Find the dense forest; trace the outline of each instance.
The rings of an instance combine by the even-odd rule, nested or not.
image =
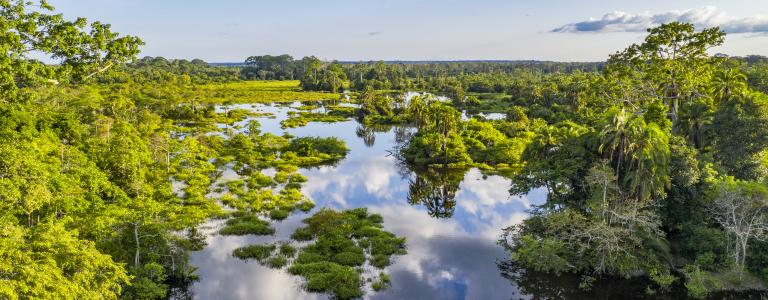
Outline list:
[[[505,229],[499,244],[507,250],[517,273],[575,274],[585,290],[609,278],[647,278],[647,295],[662,295],[678,288],[699,299],[722,290],[765,290],[768,268],[768,57],[711,55],[711,49],[724,43],[725,33],[716,27],[697,31],[692,24],[670,23],[649,29],[645,39],[597,63],[517,62],[440,62],[436,63],[330,62],[307,56],[298,61],[289,55],[248,57],[243,67],[213,66],[201,60],[175,60],[158,57],[137,58],[143,43],[138,37],[118,35],[107,24],[63,17],[45,2],[0,1],[3,22],[0,96],[0,299],[74,298],[93,299],[155,299],[191,297],[185,287],[198,279],[188,254],[203,247],[206,239],[197,228],[210,219],[226,220],[221,235],[273,235],[272,223],[298,211],[311,212],[314,204],[300,189],[307,180],[299,169],[332,164],[345,158],[349,148],[337,138],[299,137],[262,133],[258,122],[250,121],[241,132],[232,132],[235,123],[255,114],[244,109],[216,109],[236,103],[312,102],[280,124],[285,127],[353,119],[361,123],[357,135],[368,140],[377,126],[400,126],[411,130],[401,132],[394,154],[401,163],[424,175],[411,184],[408,202],[448,201],[459,185],[453,171],[474,168],[512,180],[511,196],[545,187],[547,202],[531,209],[529,219]],[[407,250],[407,240],[385,230],[383,217],[361,208],[338,211],[324,208],[314,212],[290,237],[307,245],[297,249],[289,242],[238,248],[233,254],[307,279],[307,289],[345,299],[362,297],[366,283],[377,291],[390,284],[384,268]],[[365,264],[383,270],[368,284],[356,270]],[[220,183],[221,166],[230,166],[242,179]],[[429,211],[435,217],[451,217],[446,205]],[[471,117],[478,112],[504,113],[504,118]],[[57,62],[48,64],[35,58],[40,52]],[[410,97],[402,96],[411,91],[430,92]]]

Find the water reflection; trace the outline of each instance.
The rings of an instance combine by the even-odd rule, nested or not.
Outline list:
[[[409,192],[407,198],[408,202],[413,205],[423,205],[426,209],[429,215],[436,218],[449,218],[453,216],[456,204],[456,194],[463,179],[466,171],[462,170],[430,170],[416,171],[409,181]]]
[[[544,193],[541,189],[520,197],[509,197],[510,180],[497,176],[485,176],[477,169],[457,171],[413,171],[402,165],[392,154],[394,148],[406,141],[412,129],[392,126],[366,127],[353,120],[334,123],[311,123],[307,126],[282,130],[278,122],[286,117],[292,106],[237,106],[271,114],[274,118],[258,117],[262,131],[280,135],[286,133],[296,136],[335,136],[345,141],[351,150],[347,157],[336,165],[300,170],[308,179],[301,190],[316,203],[315,211],[323,207],[341,209],[364,207],[383,216],[385,229],[407,238],[408,254],[396,258],[386,270],[392,277],[392,286],[380,292],[367,291],[364,298],[377,299],[506,299],[524,297],[515,285],[501,275],[495,262],[509,255],[496,243],[502,228],[524,220],[528,207],[544,200]],[[231,256],[232,249],[250,244],[286,240],[308,214],[299,213],[275,224],[276,234],[270,237],[248,237],[208,235],[206,248],[191,255],[191,261],[197,268],[201,279],[192,286],[194,297],[200,299],[317,299],[328,296],[302,291],[300,279],[282,270],[269,269],[254,262],[244,262]],[[208,223],[207,232],[214,233],[221,221]],[[246,129],[249,119],[237,123]]]
[[[356,131],[356,135],[363,140],[364,144],[368,147],[372,147],[375,143],[375,134],[371,128],[364,125],[361,125],[357,127]]]

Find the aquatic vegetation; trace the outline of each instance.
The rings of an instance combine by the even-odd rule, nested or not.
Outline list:
[[[382,272],[381,273],[380,272],[377,280],[376,280],[372,283],[372,287],[375,291],[379,291],[384,289],[390,285],[391,281],[391,280],[390,276]]]
[[[356,107],[352,106],[339,105],[335,105],[329,104],[331,105],[325,105],[324,107],[328,112],[330,114],[338,115],[343,116],[347,116],[351,117],[355,115]]]
[[[287,210],[278,208],[270,211],[269,214],[270,218],[274,220],[283,220],[287,218],[291,212]]]
[[[260,134],[258,122],[251,122],[249,132],[237,134],[222,142],[220,153],[225,154],[216,160],[219,165],[231,165],[241,178],[218,184],[222,194],[218,199],[224,204],[241,211],[256,214],[264,213],[274,220],[284,220],[295,210],[309,211],[315,204],[300,191],[302,183],[306,182],[307,178],[299,173],[299,166],[316,166],[340,160],[346,156],[348,149],[342,140],[335,138],[296,138],[289,136],[276,136],[268,133]],[[267,176],[263,171],[272,168],[275,172],[273,176]]]
[[[341,299],[348,299],[362,296],[362,276],[359,269],[367,262],[380,269],[390,265],[392,255],[402,255],[406,253],[405,238],[399,237],[382,229],[383,220],[380,215],[368,213],[366,208],[338,211],[323,209],[302,221],[308,225],[297,229],[290,238],[299,241],[312,241],[310,244],[298,250],[298,255],[287,269],[291,274],[303,276],[306,280],[306,288],[310,291],[330,293]],[[272,245],[261,246],[257,245],[237,249],[235,255],[239,257],[253,257],[271,267],[276,268],[289,264],[288,259],[296,255],[297,249],[287,243],[283,243],[275,256],[270,257],[276,246]],[[382,272],[375,284],[378,291],[389,285],[389,277]]]
[[[195,96],[199,97],[201,102],[210,103],[263,103],[286,102],[302,101],[325,100],[338,100],[339,94],[319,92],[309,92],[301,91],[299,85],[299,81],[244,81],[238,82],[197,85],[193,91]]]
[[[251,245],[244,247],[237,248],[233,252],[233,256],[244,260],[247,259],[255,259],[260,262],[265,261],[269,258],[272,253],[277,247],[273,244],[269,244],[267,245]]]
[[[360,274],[354,268],[330,262],[315,262],[317,263],[299,264],[294,264],[288,268],[289,273],[306,278],[306,289],[315,292],[323,292],[330,293],[339,299],[349,299],[361,297],[364,294],[360,288],[361,284]]]
[[[291,237],[297,240],[315,240],[311,244],[301,249],[297,258],[289,270],[292,274],[301,275],[307,279],[307,289],[331,292],[339,298],[356,297],[362,294],[359,290],[360,282],[359,274],[353,269],[364,264],[366,260],[371,260],[371,264],[378,268],[382,268],[389,264],[391,255],[400,255],[405,253],[405,240],[381,229],[383,221],[379,215],[369,214],[365,208],[359,208],[340,212],[324,209],[303,221],[308,226],[297,229]],[[368,258],[365,253],[370,253],[374,258]],[[343,279],[336,283],[330,280]],[[353,281],[352,274],[356,277]]]
[[[268,259],[267,260],[265,264],[269,267],[275,269],[279,269],[285,267],[288,263],[288,259],[286,256],[282,255],[275,255],[277,256],[273,256]]]
[[[279,249],[280,254],[290,258],[293,258],[297,252],[297,250],[295,247],[288,243],[282,243]]]
[[[289,144],[284,147],[281,159],[292,164],[299,166],[311,166],[335,162],[345,157],[349,150],[345,143],[340,139],[335,137],[326,138],[314,137],[302,137],[291,140]]]
[[[219,230],[219,233],[223,235],[270,235],[275,233],[275,231],[268,222],[261,220],[257,217],[252,215],[245,215],[247,216],[236,217],[227,221],[226,226]]]
[[[274,114],[270,113],[265,113],[257,112],[250,110],[237,108],[239,109],[232,109],[225,112],[216,114],[215,118],[211,119],[212,122],[223,124],[231,125],[235,123],[243,120],[249,117],[274,117]]]
[[[290,111],[288,113],[289,117],[286,119],[280,122],[282,128],[293,128],[306,126],[309,122],[322,122],[327,123],[342,122],[348,120],[349,116],[339,114],[323,113],[306,112],[302,111],[297,113],[297,112]]]

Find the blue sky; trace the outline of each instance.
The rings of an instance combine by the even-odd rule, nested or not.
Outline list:
[[[79,16],[112,24],[116,31],[141,37],[146,42],[141,55],[175,58],[198,58],[214,62],[242,61],[249,55],[286,53],[298,58],[307,55],[315,55],[323,59],[356,60],[382,59],[387,60],[530,59],[564,61],[594,61],[606,59],[608,55],[642,39],[644,35],[641,29],[657,22],[673,20],[687,20],[702,26],[718,25],[730,32],[725,45],[713,51],[734,55],[757,54],[768,55],[768,0],[718,1],[672,0],[623,1],[609,0],[556,1],[480,0],[471,1],[437,0],[305,0],[260,1],[228,0],[210,1],[188,0],[49,0],[59,11],[69,18]]]

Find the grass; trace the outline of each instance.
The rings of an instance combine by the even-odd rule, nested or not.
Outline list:
[[[336,298],[344,299],[358,297],[363,293],[360,289],[362,279],[355,269],[362,267],[369,258],[364,253],[371,253],[370,264],[378,268],[383,268],[390,264],[391,255],[405,254],[405,239],[382,229],[383,220],[379,214],[369,214],[365,208],[358,208],[340,212],[326,209],[321,210],[303,221],[307,226],[299,228],[292,234],[293,239],[301,241],[315,240],[314,242],[303,248],[289,270],[292,274],[301,275],[307,280],[307,289],[333,293]],[[390,280],[385,274],[375,283],[374,289],[379,290],[385,288]]]
[[[200,85],[196,86],[191,92],[198,96],[203,102],[214,103],[263,103],[282,102],[305,101],[330,100],[339,100],[339,94],[320,92],[309,92],[301,91],[298,81],[294,80],[292,81],[247,81],[227,83],[219,83]]]
[[[275,233],[274,228],[270,227],[268,222],[259,219],[255,216],[243,216],[228,220],[225,227],[219,230],[219,233],[223,235],[270,235]]]
[[[307,280],[306,287],[309,291],[318,292],[325,292],[333,294],[337,299],[350,299],[362,297],[360,274],[353,267],[344,266],[331,262],[317,262],[306,264],[295,264],[288,269],[289,273],[302,276]]]
[[[290,112],[288,118],[280,122],[282,128],[293,128],[306,126],[309,122],[319,122],[328,123],[341,122],[345,121],[349,119],[349,117],[340,115],[334,115],[322,113],[304,112],[303,111],[298,113]]]
[[[285,243],[286,244],[282,244],[279,249],[280,254],[290,258],[294,257],[297,251],[296,248],[289,244]]]
[[[391,280],[390,276],[382,272],[380,272],[378,280],[377,280],[372,283],[372,287],[375,291],[379,291],[384,289],[390,285],[391,281]]]
[[[288,264],[288,259],[286,256],[282,255],[278,255],[270,258],[266,261],[266,264],[269,268],[278,269],[282,268]]]
[[[269,214],[271,219],[274,220],[283,220],[287,218],[291,212],[291,211],[284,209],[272,209]]]
[[[238,248],[233,251],[233,256],[244,260],[247,259],[255,259],[261,262],[266,260],[277,247],[273,244],[267,245],[252,245]]]

